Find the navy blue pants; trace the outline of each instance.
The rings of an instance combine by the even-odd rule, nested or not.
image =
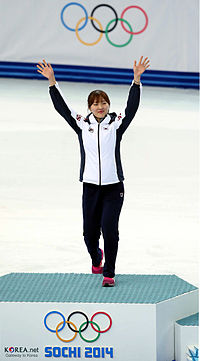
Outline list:
[[[82,199],[83,213],[83,232],[84,238],[87,248],[92,260],[92,264],[95,266],[99,266],[101,259],[101,252],[99,248],[99,239],[102,231],[102,233],[104,240],[104,246],[105,262],[103,271],[103,275],[111,278],[115,276],[115,265],[118,248],[119,234],[118,228],[119,218],[124,198],[124,188],[123,181],[115,184],[105,185],[100,186],[88,183],[83,183],[83,195]]]

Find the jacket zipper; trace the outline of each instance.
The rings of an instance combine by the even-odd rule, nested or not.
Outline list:
[[[100,122],[98,125],[98,148],[99,162],[99,185],[101,185],[101,165],[100,150]]]

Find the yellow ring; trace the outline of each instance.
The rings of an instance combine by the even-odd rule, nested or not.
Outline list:
[[[83,44],[88,46],[92,46],[97,44],[101,39],[103,35],[103,33],[100,33],[100,35],[96,42],[91,43],[87,43],[83,41],[80,37],[78,33],[78,28],[81,22],[85,20],[86,18],[84,17],[80,19],[77,24],[75,30],[76,35],[79,41]],[[103,28],[101,24],[96,18],[92,17],[88,17],[88,19],[95,21],[96,21],[99,26],[100,30],[103,31]]]
[[[63,339],[59,336],[58,331],[59,326],[63,324],[64,322],[64,321],[63,321],[59,323],[56,328],[56,334],[59,339],[64,342],[68,342],[72,341],[76,338],[77,334],[75,331],[75,334],[71,339],[67,340]],[[76,328],[75,324],[70,321],[65,321],[66,322],[64,323],[68,323],[72,325],[75,329],[76,332],[77,330],[77,326]]]

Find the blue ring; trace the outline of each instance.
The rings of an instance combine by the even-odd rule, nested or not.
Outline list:
[[[65,5],[61,12],[61,19],[62,23],[68,30],[76,32],[75,31],[75,29],[71,28],[65,24],[63,17],[64,12],[67,7],[71,5],[76,5],[81,7],[84,11],[86,19],[83,25],[78,29],[79,31],[83,29],[86,25],[88,21],[88,15],[86,10],[83,5],[80,4],[75,2],[70,2],[72,3],[67,3],[69,4]]]
[[[51,332],[56,333],[56,330],[53,330],[48,327],[46,323],[46,321],[47,317],[51,314],[59,314],[62,318],[64,322],[63,321],[63,325],[59,330],[59,332],[64,329],[66,321],[64,315],[61,313],[57,311],[53,311],[49,312],[45,317],[44,320],[44,324],[48,331],[49,330]]]

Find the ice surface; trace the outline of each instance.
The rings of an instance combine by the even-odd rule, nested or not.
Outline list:
[[[91,263],[82,237],[82,211],[81,207],[82,185],[78,180],[80,159],[77,136],[64,120],[56,113],[49,98],[47,81],[11,79],[0,78],[0,85],[0,227],[0,275],[12,272],[91,272]],[[142,102],[134,120],[123,137],[121,148],[122,161],[125,178],[125,200],[120,219],[120,240],[116,268],[116,273],[159,274],[175,274],[193,284],[198,286],[198,184],[197,180],[198,164],[198,91],[189,89],[143,87]],[[125,108],[128,86],[120,85],[72,83],[60,82],[59,84],[69,103],[73,108],[83,115],[87,114],[87,94],[94,89],[103,89],[111,96],[111,111],[119,112]]]

